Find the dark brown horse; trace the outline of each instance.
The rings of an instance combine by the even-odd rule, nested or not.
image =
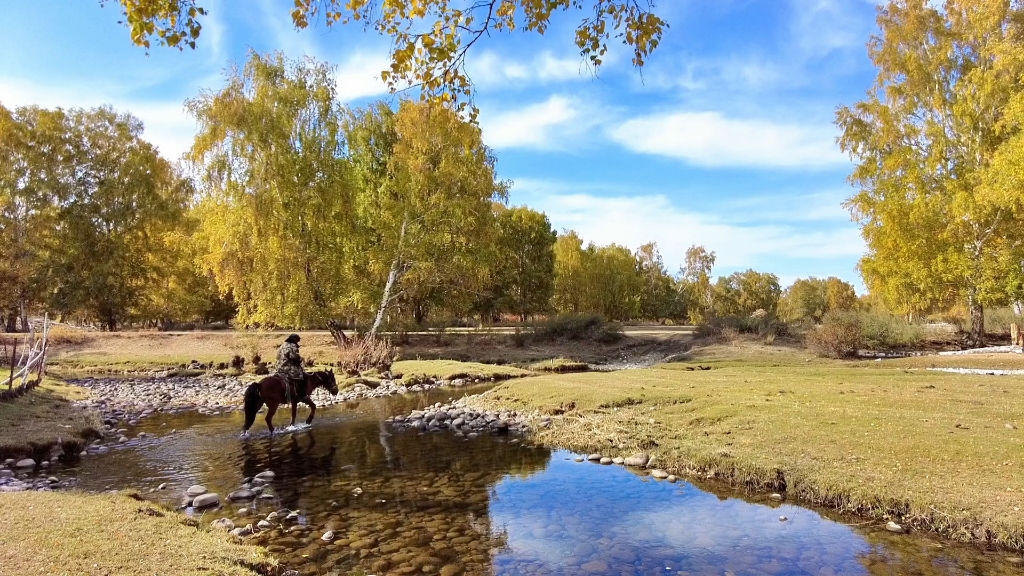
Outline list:
[[[268,410],[265,419],[270,432],[274,432],[272,420],[279,406],[287,401],[285,387],[291,385],[286,379],[277,375],[271,375],[247,387],[244,396],[245,423],[242,435],[246,435],[254,422],[257,414],[261,407],[266,403]],[[335,375],[332,370],[307,373],[305,377],[307,397],[299,401],[293,389],[291,395],[291,425],[295,424],[298,402],[302,402],[308,405],[311,410],[305,424],[310,424],[315,416],[316,406],[310,397],[317,387],[323,387],[333,395],[338,393]]]

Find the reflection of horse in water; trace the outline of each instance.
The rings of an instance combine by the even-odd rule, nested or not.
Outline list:
[[[275,472],[274,493],[278,498],[281,505],[291,508],[298,507],[299,498],[310,489],[303,486],[304,481],[312,477],[331,478],[335,474],[337,450],[336,439],[331,433],[327,434],[328,448],[317,450],[317,429],[311,429],[308,434],[265,437],[259,441],[240,443],[242,454],[240,465],[242,478],[251,478],[264,471],[270,470]]]
[[[287,394],[287,387],[291,384],[284,378],[277,375],[272,375],[250,385],[245,391],[244,400],[245,421],[243,435],[245,435],[254,422],[257,414],[261,407],[266,404],[268,408],[267,414],[265,419],[270,432],[274,432],[272,421],[279,405],[288,401],[289,395],[292,409],[291,418],[291,425],[295,424],[298,402],[302,402],[308,405],[311,410],[305,424],[310,424],[315,416],[316,406],[310,397],[317,387],[323,387],[332,394],[337,395],[338,389],[333,370],[310,373],[305,375],[306,387],[306,397],[299,399],[296,394]]]

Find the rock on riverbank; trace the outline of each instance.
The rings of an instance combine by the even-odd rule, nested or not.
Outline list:
[[[532,430],[526,416],[513,411],[499,412],[482,410],[458,401],[453,403],[445,404],[438,403],[424,410],[416,410],[405,416],[400,415],[386,420],[395,431],[402,432],[412,430],[423,432],[436,432],[447,431],[454,432],[457,437],[467,436],[473,438],[485,433],[498,434],[527,434]]]

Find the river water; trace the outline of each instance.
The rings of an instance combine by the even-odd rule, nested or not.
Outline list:
[[[383,419],[452,398],[453,390],[437,390],[421,395],[371,400],[323,409],[310,430],[271,438],[263,433],[240,440],[241,415],[205,416],[195,414],[159,415],[146,419],[128,435],[146,432],[150,435],[88,458],[61,474],[78,476],[80,488],[93,491],[134,488],[152,499],[176,506],[189,485],[201,484],[225,497],[247,478],[269,469],[277,475],[265,491],[273,497],[249,503],[227,503],[217,511],[188,511],[204,523],[226,516],[240,526],[256,523],[273,511],[298,511],[298,516],[252,538],[278,556],[284,566],[305,575],[353,574],[636,575],[834,575],[882,574],[905,575],[1024,574],[1005,552],[986,552],[913,535],[888,534],[881,526],[850,525],[855,521],[829,518],[818,511],[718,488],[701,488],[687,482],[669,483],[621,467],[576,462],[574,454],[525,444],[500,435],[461,440],[447,433],[390,433]],[[331,543],[320,540],[327,529],[336,535]],[[481,391],[467,388],[456,395]]]

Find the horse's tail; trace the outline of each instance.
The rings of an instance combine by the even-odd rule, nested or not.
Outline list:
[[[245,421],[244,430],[248,430],[254,422],[257,414],[264,402],[260,395],[259,387],[257,383],[252,383],[247,388],[244,394],[244,403]]]

